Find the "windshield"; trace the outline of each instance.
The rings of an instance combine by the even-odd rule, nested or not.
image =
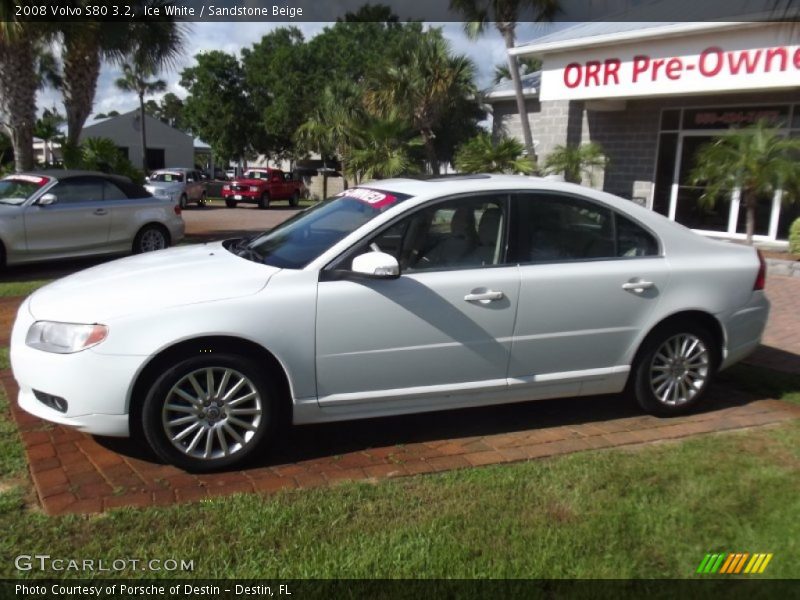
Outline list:
[[[303,268],[339,241],[392,206],[409,198],[406,194],[391,193],[363,188],[353,188],[297,214],[270,231],[250,240],[226,245],[229,250],[239,255],[274,267],[296,269]]]
[[[269,177],[269,173],[266,171],[248,171],[244,173],[244,178],[249,179],[258,179],[267,180]]]
[[[0,181],[0,203],[5,204],[17,205],[21,204],[35,192],[50,180],[45,177],[17,175],[1,180]]]
[[[184,174],[179,172],[158,172],[151,175],[150,180],[152,182],[165,182],[169,183],[184,182]]]

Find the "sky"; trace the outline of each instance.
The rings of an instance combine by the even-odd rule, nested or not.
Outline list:
[[[270,31],[285,24],[264,22],[196,22],[191,24],[191,29],[188,35],[185,52],[172,69],[160,73],[159,77],[167,82],[167,92],[172,92],[182,98],[186,97],[186,90],[179,85],[181,71],[195,63],[194,56],[202,51],[219,50],[238,55],[241,49],[250,46]],[[461,23],[440,23],[431,26],[441,26],[455,53],[466,54],[474,61],[477,72],[477,84],[482,89],[490,86],[495,65],[505,61],[505,48],[502,39],[494,28],[489,28],[483,37],[473,42],[466,37]],[[114,110],[123,113],[138,107],[138,100],[135,94],[122,92],[114,87],[114,82],[121,74],[120,69],[113,65],[104,65],[98,81],[93,114],[86,123],[91,124],[94,114],[107,113]],[[62,115],[64,111],[60,93],[47,89],[40,92],[37,104],[40,113],[45,108],[56,107]],[[519,24],[517,36],[518,44],[543,34],[542,25]],[[319,34],[329,23],[296,23],[307,39]],[[163,93],[151,97],[158,102]]]

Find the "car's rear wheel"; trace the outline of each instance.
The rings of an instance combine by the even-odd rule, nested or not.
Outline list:
[[[715,337],[705,328],[700,325],[688,322],[684,324],[669,325],[653,332],[644,343],[635,361],[632,383],[633,394],[641,407],[649,413],[661,416],[671,416],[685,413],[697,405],[705,394],[715,374],[719,353]]]
[[[149,252],[166,248],[169,246],[169,236],[165,229],[158,225],[147,225],[138,232],[134,240],[133,247],[133,254]]]
[[[290,206],[295,207],[297,207],[299,203],[300,199],[300,195],[299,191],[295,191],[292,196],[290,200]]]
[[[263,370],[251,360],[232,354],[212,354],[184,359],[169,367],[153,384],[147,394],[142,409],[142,423],[145,437],[156,454],[167,462],[192,472],[205,472],[230,467],[251,455],[265,439],[274,421],[274,391]]]
[[[200,199],[198,202],[198,206],[201,207],[205,207],[207,204],[207,194],[204,190],[201,195]]]
[[[234,200],[230,199],[226,199],[225,201],[226,207],[231,208],[236,208],[237,206],[237,202]]]
[[[264,191],[260,197],[258,203],[258,207],[261,209],[268,209],[269,207],[270,201],[270,197],[268,193]]]
[[[188,199],[186,195],[187,194],[182,194],[179,200],[179,204],[181,209],[186,209],[188,203]]]

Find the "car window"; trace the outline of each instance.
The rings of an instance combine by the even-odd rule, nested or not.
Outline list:
[[[104,200],[114,200],[127,199],[127,195],[116,185],[109,181],[104,181],[103,185],[104,187]]]
[[[156,172],[151,175],[150,180],[156,182],[175,183],[184,181],[184,174],[181,172]]]
[[[103,201],[103,193],[104,181],[96,178],[75,178],[60,182],[50,191],[56,195],[58,204],[73,204],[89,202]]]
[[[396,256],[403,272],[489,266],[505,263],[504,235],[506,220],[506,203],[503,196],[492,195],[454,199],[420,210],[398,222],[374,237],[351,255],[355,256],[366,251],[374,244],[382,251]]]
[[[244,176],[244,178],[249,179],[261,179],[265,180],[268,179],[268,172],[262,171],[247,171]]]
[[[581,260],[658,255],[658,243],[652,235],[630,219],[594,202],[579,197],[556,194],[520,194],[516,207],[517,218],[514,248],[520,263]]]
[[[297,214],[268,232],[250,240],[243,246],[229,247],[232,252],[245,256],[254,257],[265,264],[282,268],[300,269],[304,267],[336,243],[392,206],[409,198],[409,195],[366,188],[350,188],[331,198]]]
[[[51,180],[49,178],[22,174],[18,174],[6,178],[0,181],[0,204],[19,205]]]
[[[628,218],[620,214],[616,214],[617,252],[617,257],[655,256],[659,254],[659,246],[655,237],[649,232]]]

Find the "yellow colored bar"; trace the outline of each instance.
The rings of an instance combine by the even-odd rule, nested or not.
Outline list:
[[[744,553],[737,566],[734,572],[738,575],[740,573],[748,557],[750,556],[749,553]]]
[[[747,565],[744,570],[744,574],[749,574],[758,560],[761,555],[757,553],[758,554],[753,554],[752,557]]]
[[[767,565],[770,561],[773,556],[773,553],[770,553],[766,555],[766,557],[759,570],[758,573],[763,573]]]
[[[766,557],[766,553],[761,553],[756,555],[757,559],[751,570],[753,574],[758,573],[759,568]]]
[[[719,572],[722,573],[727,573],[728,568],[735,556],[732,552],[731,554],[729,554],[727,558]]]

